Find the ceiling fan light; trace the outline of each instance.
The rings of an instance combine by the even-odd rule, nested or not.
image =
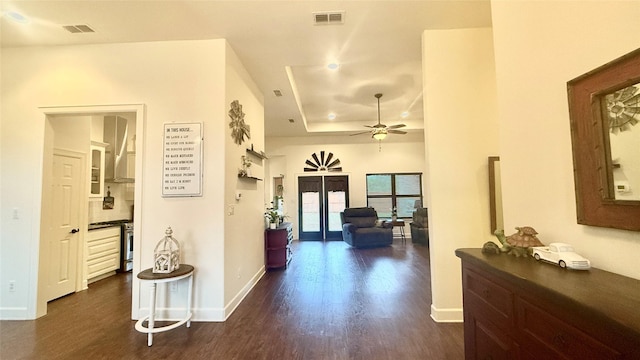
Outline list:
[[[29,23],[29,19],[25,16],[15,11],[8,11],[1,15],[4,15],[11,20],[15,22],[24,24]]]
[[[375,139],[378,140],[384,140],[382,139],[386,138],[387,134],[386,132],[378,131],[377,132],[373,132],[375,133],[371,136]]]

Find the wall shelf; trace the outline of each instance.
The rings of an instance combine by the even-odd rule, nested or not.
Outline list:
[[[246,149],[246,153],[254,156],[261,159],[267,159],[267,157],[265,153],[261,151],[259,152],[256,151],[252,149]]]
[[[250,176],[242,175],[243,174],[238,174],[238,178],[245,179],[249,180],[262,181],[262,179]]]

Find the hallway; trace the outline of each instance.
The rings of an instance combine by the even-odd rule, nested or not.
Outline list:
[[[288,270],[268,272],[225,323],[192,322],[191,328],[182,327],[154,336],[154,346],[147,348],[145,335],[134,330],[134,321],[130,320],[130,290],[131,274],[120,274],[93,284],[89,290],[64,297],[49,304],[49,315],[34,321],[1,321],[0,326],[0,358],[5,359],[226,359],[463,359],[463,324],[437,324],[429,317],[431,298],[429,260],[429,248],[409,243],[403,245],[397,238],[392,246],[373,249],[353,249],[343,242],[294,242],[294,256]]]

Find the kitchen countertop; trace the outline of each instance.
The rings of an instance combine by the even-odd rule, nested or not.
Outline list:
[[[108,227],[121,226],[122,224],[129,223],[133,222],[133,220],[123,219],[119,220],[115,220],[100,222],[92,223],[88,225],[88,229],[89,231],[94,230],[108,228]]]

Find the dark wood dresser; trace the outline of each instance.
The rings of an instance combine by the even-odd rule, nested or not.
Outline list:
[[[594,268],[587,271],[565,270],[551,264],[540,263],[531,258],[517,258],[508,254],[486,255],[479,249],[457,249],[456,254],[462,261],[465,355],[466,359],[583,359],[640,359],[640,281]]]
[[[284,222],[275,229],[269,229],[265,230],[265,266],[267,270],[275,268],[281,268],[286,267],[291,260],[292,256],[291,243],[293,239],[292,224],[288,222]]]

